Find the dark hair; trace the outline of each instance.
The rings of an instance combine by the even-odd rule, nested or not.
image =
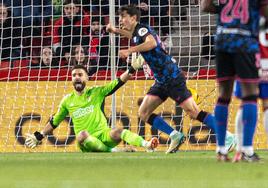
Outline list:
[[[72,71],[77,69],[81,69],[85,71],[88,76],[88,72],[85,66],[80,64],[76,64],[78,65],[74,65],[72,68]]]
[[[81,1],[79,0],[64,0],[63,5],[67,5],[73,3],[77,5],[80,5],[81,3]]]
[[[125,12],[131,16],[131,17],[136,15],[137,19],[138,22],[140,19],[141,12],[140,11],[135,5],[132,4],[130,5],[121,6],[119,9],[119,15],[123,14],[124,11],[127,11]]]

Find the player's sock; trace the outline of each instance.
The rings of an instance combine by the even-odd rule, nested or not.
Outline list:
[[[201,122],[208,126],[211,129],[215,132],[216,130],[216,126],[215,117],[211,114],[207,112],[201,110],[198,115],[196,119]]]
[[[243,127],[242,114],[242,110],[243,109],[239,108],[236,114],[235,125],[236,126],[235,129],[237,140],[236,151],[240,152],[242,148],[243,138]]]
[[[125,141],[129,144],[133,146],[144,146],[146,142],[143,138],[135,133],[131,132],[131,131],[124,129],[122,132],[120,138],[121,136],[121,139]]]
[[[86,151],[97,152],[110,152],[111,150],[111,149],[98,139],[97,138],[92,136],[88,136],[84,142],[83,143],[83,144],[86,149]]]
[[[150,118],[149,116],[148,122],[152,127],[165,133],[169,135],[171,134],[174,129],[169,125],[165,122],[163,118],[153,113],[154,114],[151,114]]]
[[[263,121],[266,133],[268,136],[268,109],[265,109],[263,115]]]
[[[227,127],[228,112],[228,108],[230,101],[230,99],[228,100],[220,98],[219,97],[216,105],[215,108],[216,132],[217,134],[217,145],[222,148],[222,147],[224,148],[225,144],[226,131]],[[220,149],[222,153],[225,152],[225,149],[224,149]]]
[[[242,119],[244,124],[243,131],[243,146],[252,146],[253,142],[253,137],[254,135],[257,122],[257,96],[249,96],[244,98],[243,97],[242,112]]]

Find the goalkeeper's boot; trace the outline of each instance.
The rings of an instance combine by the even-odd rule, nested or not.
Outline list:
[[[146,143],[145,148],[147,152],[154,152],[155,148],[158,146],[159,142],[158,138],[154,137],[152,138],[151,139],[151,140]]]
[[[220,152],[218,152],[217,155],[217,161],[222,162],[229,162],[230,161],[230,157],[229,159],[228,154],[224,154]]]
[[[226,149],[227,147],[228,152],[232,152],[234,149],[236,145],[236,140],[235,135],[231,133],[228,131],[227,130],[225,142]]]
[[[185,142],[185,137],[183,133],[182,132],[178,132],[178,134],[175,138],[171,139],[171,142],[167,151],[166,150],[166,154],[171,153],[176,153],[181,145]]]
[[[242,158],[242,153],[239,151],[237,151],[234,156],[232,161],[233,163],[240,162]]]
[[[260,161],[260,157],[255,153],[252,153],[254,154],[250,156],[245,154],[245,153],[242,152],[242,158],[241,156],[242,161],[249,162],[259,162]]]

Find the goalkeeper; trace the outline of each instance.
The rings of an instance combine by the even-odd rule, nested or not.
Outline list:
[[[118,89],[126,83],[131,76],[141,65],[139,61],[134,61],[128,70],[115,80],[101,87],[86,88],[86,83],[88,80],[88,76],[86,68],[81,65],[74,66],[72,70],[72,82],[74,87],[74,91],[63,98],[59,106],[58,112],[54,116],[41,132],[36,131],[34,134],[27,134],[25,145],[30,148],[34,148],[41,143],[42,139],[56,128],[65,117],[69,114],[72,119],[74,125],[74,129],[78,144],[79,147],[82,152],[109,152],[116,151],[116,147],[122,139],[131,145],[144,147],[147,150],[154,150],[158,144],[158,139],[154,137],[150,141],[146,141],[140,136],[125,129],[116,128],[112,129],[108,127],[106,118],[101,108],[103,102],[106,96],[113,94]]]

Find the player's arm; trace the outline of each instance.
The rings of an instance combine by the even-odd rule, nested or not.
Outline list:
[[[218,12],[217,8],[218,10],[218,8],[213,2],[213,0],[201,0],[201,4],[200,7],[201,5],[201,10],[204,12],[212,13],[214,14]]]
[[[131,65],[128,70],[124,72],[124,73],[120,75],[120,77],[115,80],[114,80],[102,87],[100,87],[100,89],[101,95],[105,97],[114,93],[127,82],[136,71],[140,68],[142,68],[144,61],[143,57],[140,55],[133,61],[132,61]]]
[[[108,25],[107,23],[106,30],[106,31],[111,33],[118,34],[122,35],[128,38],[128,39],[132,39],[132,33],[126,30],[114,27],[113,25],[109,23]]]
[[[61,102],[57,112],[46,125],[42,131],[41,132],[37,131],[32,134],[26,134],[26,136],[25,145],[30,148],[34,148],[41,143],[42,139],[50,133],[54,132],[53,131],[67,115],[68,113],[68,111],[66,107],[65,102],[66,96]]]
[[[154,37],[152,37],[154,36],[150,34],[146,36],[145,40],[142,44],[128,48],[129,49],[121,50],[119,52],[119,57],[123,58],[127,58],[130,54],[137,52],[144,52],[149,51],[153,49],[157,46],[157,43]]]

